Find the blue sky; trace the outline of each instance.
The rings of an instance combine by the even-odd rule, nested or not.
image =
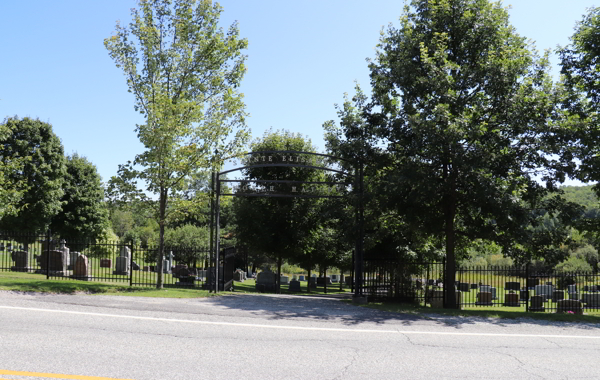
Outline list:
[[[61,138],[67,154],[78,153],[95,164],[104,181],[116,174],[118,165],[130,160],[143,149],[134,131],[135,123],[143,123],[143,118],[133,109],[134,99],[128,92],[124,76],[108,55],[102,40],[112,35],[117,19],[126,25],[130,19],[130,9],[136,6],[135,0],[0,0],[0,33],[2,45],[0,64],[0,119],[9,116],[30,117],[51,123],[56,134]],[[298,1],[274,0],[225,0],[220,2],[224,9],[221,19],[224,29],[237,19],[242,36],[249,40],[247,65],[248,69],[241,88],[250,117],[248,123],[254,137],[261,137],[268,128],[289,130],[307,135],[319,149],[324,150],[322,123],[336,118],[334,103],[341,103],[345,92],[352,93],[356,80],[368,91],[369,79],[366,58],[373,58],[381,29],[391,23],[397,26],[404,2],[396,0],[312,0]],[[506,6],[511,4],[511,21],[518,33],[535,41],[538,50],[553,49],[558,45],[566,45],[576,23],[594,2],[587,0],[539,0],[514,0],[502,2]],[[555,56],[552,61],[554,76],[559,73]]]

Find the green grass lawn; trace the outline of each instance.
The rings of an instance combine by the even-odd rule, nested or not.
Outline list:
[[[29,273],[13,272],[0,272],[0,290],[6,290],[28,292],[37,292],[71,294],[78,293],[112,295],[175,298],[197,298],[213,296],[214,294],[205,290],[197,289],[185,289],[170,287],[162,289],[157,289],[154,287],[130,287],[128,283],[122,282],[97,282],[70,280],[47,280],[45,275]]]

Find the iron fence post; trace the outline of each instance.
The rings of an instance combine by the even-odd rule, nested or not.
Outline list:
[[[447,284],[443,284],[443,306],[444,310],[446,307],[446,303],[447,291],[448,287]],[[443,260],[443,270],[442,277],[443,279],[446,278],[445,274],[447,271],[446,261],[446,257],[444,257]]]
[[[526,312],[529,312],[529,289],[528,285],[529,281],[529,262],[527,262],[526,267],[526,284],[525,282],[526,295],[525,300]]]
[[[130,247],[131,254],[130,257],[130,276],[129,280],[130,286],[131,288],[133,285],[133,265],[134,247],[133,240],[131,240]]]
[[[48,229],[47,234],[47,258],[46,262],[47,268],[46,266],[47,275],[47,279],[51,278],[50,277],[49,275],[50,273],[50,255],[51,235],[51,231],[52,230]]]

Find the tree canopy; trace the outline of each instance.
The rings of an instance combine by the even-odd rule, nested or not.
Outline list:
[[[247,40],[239,37],[239,30],[235,23],[225,32],[219,25],[219,18],[223,8],[209,0],[177,0],[173,1],[139,0],[139,9],[132,9],[132,23],[126,28],[117,23],[115,35],[103,41],[111,57],[124,72],[130,92],[135,95],[135,109],[145,116],[145,123],[135,129],[146,150],[121,169],[125,180],[139,178],[146,182],[148,191],[158,195],[157,216],[160,228],[159,249],[156,256],[159,266],[163,256],[164,231],[169,209],[167,203],[178,199],[175,195],[184,188],[185,179],[201,168],[209,168],[219,164],[214,159],[214,151],[233,154],[243,146],[247,138],[243,97],[237,90],[245,71],[243,50],[247,47]],[[162,273],[159,271],[157,287],[162,287]]]
[[[50,225],[52,218],[56,216],[62,208],[63,186],[64,177],[66,173],[65,158],[61,141],[54,133],[51,125],[37,119],[12,117],[6,120],[4,124],[11,132],[3,141],[0,154],[4,158],[20,158],[27,157],[20,169],[6,174],[5,178],[12,183],[24,180],[28,183],[28,187],[16,206],[19,212],[13,215],[5,215],[0,221],[0,228],[4,230],[13,230],[21,233],[32,234],[44,233]],[[25,245],[31,242],[31,237],[27,238],[23,237]]]
[[[94,164],[76,153],[66,157],[66,171],[63,183],[63,196],[61,200],[63,204],[61,211],[52,219],[51,227],[52,231],[68,241],[79,240],[96,240],[108,226],[108,214],[104,202],[104,191],[100,177]]]
[[[371,147],[368,164],[376,168],[379,178],[377,191],[384,207],[401,212],[402,219],[411,229],[441,240],[444,244],[447,263],[447,283],[452,283],[456,257],[464,253],[470,241],[478,237],[508,243],[507,235],[532,223],[530,210],[553,205],[539,203],[564,177],[564,162],[549,153],[562,154],[553,133],[553,113],[559,96],[547,72],[547,56],[540,57],[526,38],[518,35],[510,24],[507,11],[499,4],[484,0],[414,0],[405,9],[398,28],[391,26],[382,34],[375,59],[369,63],[373,98],[367,103],[360,94],[353,99],[354,108],[345,107],[341,113],[342,124],[350,121],[363,128],[362,136],[374,135],[365,143]],[[453,304],[454,293],[448,292],[448,303]],[[541,186],[539,178],[547,184]]]

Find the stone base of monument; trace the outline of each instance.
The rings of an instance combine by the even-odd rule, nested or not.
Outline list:
[[[28,267],[20,267],[14,266],[9,270],[17,272],[28,272],[34,268]]]
[[[195,283],[196,278],[193,276],[183,276],[178,279],[181,281],[176,282],[175,285],[178,286],[188,286],[192,287],[196,284]]]
[[[352,300],[353,303],[357,305],[363,305],[368,303],[368,297],[363,295],[361,296],[359,296],[353,295]]]
[[[56,271],[50,270],[48,274],[48,271],[44,269],[40,269],[35,271],[36,274],[40,274],[52,276],[57,277],[68,277],[73,273],[70,271]]]
[[[68,277],[76,280],[85,281],[91,281],[93,278],[93,276],[82,276],[72,275]]]
[[[129,272],[125,271],[113,271],[113,275],[129,275]]]
[[[558,302],[557,309],[557,313],[561,313],[572,312],[575,314],[583,315],[583,305],[581,301],[577,300],[559,300]]]

